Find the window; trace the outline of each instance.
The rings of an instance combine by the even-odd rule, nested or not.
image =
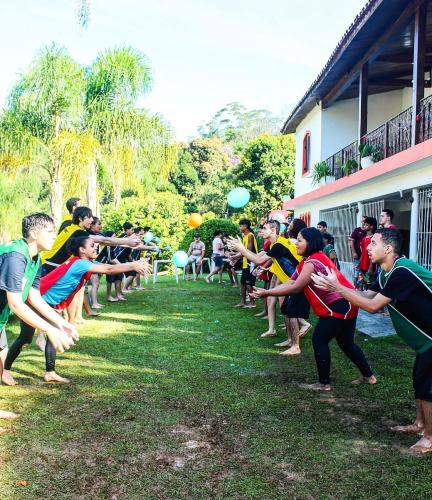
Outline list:
[[[310,132],[308,131],[305,135],[303,139],[302,160],[302,175],[304,175],[308,173],[310,169]]]

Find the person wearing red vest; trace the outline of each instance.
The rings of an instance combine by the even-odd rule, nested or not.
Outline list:
[[[298,254],[304,257],[291,277],[291,281],[269,290],[255,288],[253,293],[256,298],[271,296],[282,296],[289,295],[303,291],[315,314],[319,319],[314,331],[312,339],[319,380],[317,384],[304,385],[308,388],[321,391],[331,391],[330,378],[330,371],[331,361],[329,343],[334,337],[343,352],[359,369],[362,375],[360,379],[354,380],[352,384],[376,384],[376,379],[362,350],[354,342],[354,337],[358,308],[353,306],[338,293],[325,291],[316,287],[312,280],[312,273],[325,272],[326,267],[332,269],[336,274],[340,283],[346,287],[353,288],[352,284],[344,277],[329,258],[322,252],[323,248],[322,234],[315,228],[306,228],[301,230],[297,238],[296,246]]]
[[[58,311],[66,309],[93,273],[109,275],[132,271],[146,275],[150,268],[149,264],[145,261],[135,261],[118,265],[103,264],[96,262],[97,252],[97,245],[90,235],[69,238],[68,250],[72,255],[68,260],[40,279],[40,293],[46,303]],[[13,363],[20,353],[23,347],[31,343],[35,332],[35,328],[22,321],[20,334],[11,347],[5,361],[4,368],[8,375],[9,385],[16,385],[9,371]],[[45,348],[46,370],[44,377],[44,382],[68,383],[69,380],[58,375],[55,370],[56,350],[48,337]]]

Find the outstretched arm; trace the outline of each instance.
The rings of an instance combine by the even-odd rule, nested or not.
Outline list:
[[[230,249],[235,251],[244,256],[251,262],[258,265],[265,263],[269,260],[267,253],[263,251],[257,254],[253,252],[248,248],[244,247],[241,241],[238,237],[236,238],[230,237],[228,241],[228,245]],[[250,242],[253,249],[253,241],[251,238]]]
[[[376,313],[391,302],[391,299],[379,293],[371,291],[364,293],[355,290],[344,286],[339,283],[336,273],[327,267],[327,275],[320,273],[312,275],[312,279],[319,288],[340,293],[343,297],[351,303],[370,313]]]
[[[79,339],[78,333],[75,327],[67,321],[51,307],[49,305],[43,298],[40,293],[40,291],[32,287],[29,292],[28,299],[29,304],[35,309],[44,317],[59,328],[60,330],[64,331],[69,335],[75,340]]]
[[[303,268],[299,276],[294,280],[296,281],[291,280],[278,286],[268,290],[263,289],[259,288],[254,288],[253,295],[257,298],[263,298],[269,296],[284,296],[292,294],[299,293],[307,287],[311,281],[311,276],[313,272],[314,268],[311,263],[306,263]]]
[[[93,273],[110,275],[133,271],[137,272],[142,275],[148,275],[151,271],[151,267],[149,263],[145,260],[140,260],[127,263],[113,265],[109,264],[94,264],[89,268],[89,272]]]
[[[29,325],[46,333],[57,352],[63,352],[68,349],[74,344],[72,338],[62,331],[51,324],[33,311],[27,304],[23,302],[21,293],[6,292],[9,307],[19,318]],[[32,290],[29,294],[29,299],[32,292]],[[55,311],[50,310],[55,314]]]
[[[135,247],[140,244],[140,240],[137,238],[126,238],[108,237],[100,235],[90,235],[90,237],[96,242],[106,246],[114,246],[131,247]]]

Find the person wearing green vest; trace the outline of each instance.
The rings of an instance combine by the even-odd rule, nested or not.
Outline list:
[[[6,382],[3,377],[3,363],[7,355],[7,341],[5,327],[12,312],[26,323],[46,333],[56,350],[62,352],[70,347],[78,337],[75,327],[67,322],[48,305],[42,298],[39,292],[39,284],[41,263],[40,261],[39,252],[51,249],[56,235],[54,221],[50,216],[42,213],[32,213],[22,219],[22,239],[13,241],[7,244],[0,245],[0,379]],[[0,418],[15,418],[16,414],[0,411]]]
[[[366,292],[360,292],[341,286],[335,278],[335,274],[328,270],[326,274],[312,275],[316,285],[327,290],[336,291],[353,304],[371,313],[376,313],[387,305],[392,322],[397,334],[417,352],[413,373],[413,384],[416,403],[416,418],[413,424],[392,427],[393,431],[416,434],[422,436],[410,449],[415,452],[422,453],[432,452],[432,287],[432,272],[409,259],[401,255],[402,235],[396,228],[380,228],[373,236],[367,250],[373,263],[381,266],[381,272],[375,284]]]

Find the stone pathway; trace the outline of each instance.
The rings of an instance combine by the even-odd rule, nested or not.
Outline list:
[[[384,316],[381,314],[371,314],[364,311],[360,310],[358,317],[357,324],[357,329],[362,333],[374,338],[395,335],[395,331],[390,320],[389,316]]]

